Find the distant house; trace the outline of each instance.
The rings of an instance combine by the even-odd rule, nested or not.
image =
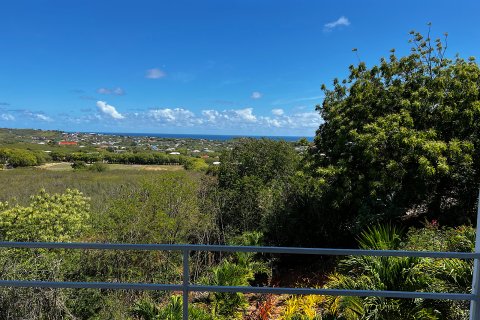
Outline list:
[[[57,143],[60,145],[67,146],[75,146],[79,144],[75,141],[61,141]]]
[[[211,164],[215,165],[219,165],[222,163],[218,161],[216,161]]]
[[[171,152],[168,154],[173,155],[180,155],[180,152]]]

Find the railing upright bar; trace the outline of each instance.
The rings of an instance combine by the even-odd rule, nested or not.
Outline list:
[[[480,261],[477,257],[474,260],[474,266],[472,284],[472,294],[474,295],[474,299],[471,300],[470,305],[470,320],[476,320],[480,319]],[[480,189],[479,194],[477,208],[477,219],[476,234],[475,253],[480,253]]]
[[[184,320],[188,320],[188,300],[189,292],[190,280],[189,259],[189,252],[191,252],[187,249],[183,249],[183,280],[182,284],[183,290],[183,315],[182,319]]]

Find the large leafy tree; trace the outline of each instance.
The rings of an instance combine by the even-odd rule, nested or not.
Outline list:
[[[218,170],[218,184],[220,208],[221,213],[218,221],[222,230],[237,233],[264,229],[267,217],[279,204],[278,194],[282,192],[288,179],[297,169],[299,157],[292,145],[284,141],[276,141],[268,139],[239,139],[231,150],[224,152],[220,158],[221,164]]]
[[[355,232],[374,222],[387,221],[437,219],[442,223],[455,225],[467,222],[473,218],[478,187],[480,180],[480,69],[473,57],[465,60],[457,56],[453,60],[445,57],[446,41],[434,40],[411,31],[412,50],[409,55],[399,58],[392,49],[390,57],[369,68],[363,62],[356,66],[350,66],[350,76],[342,81],[335,79],[331,90],[322,85],[325,95],[324,104],[316,107],[324,120],[317,131],[311,159],[307,166],[321,192],[321,200],[330,216],[342,217],[342,229]]]

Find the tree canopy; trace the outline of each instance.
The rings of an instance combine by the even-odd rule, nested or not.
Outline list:
[[[412,31],[412,46],[410,55],[399,58],[392,49],[390,57],[371,67],[362,62],[355,66],[350,66],[350,76],[341,81],[335,78],[332,89],[322,86],[325,96],[323,104],[316,107],[324,121],[316,132],[315,143],[307,168],[322,190],[322,199],[330,211],[341,216],[350,223],[345,228],[358,230],[374,222],[412,218],[417,221],[427,218],[454,225],[466,222],[473,217],[480,176],[480,69],[473,57],[466,60],[456,56],[453,60],[445,57],[446,41],[432,40]]]

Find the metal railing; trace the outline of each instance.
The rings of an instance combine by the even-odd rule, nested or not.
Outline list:
[[[192,245],[186,244],[128,244],[94,243],[16,242],[0,242],[0,248],[27,248],[117,250],[162,251],[181,251],[183,256],[183,276],[181,284],[126,283],[96,282],[64,282],[17,280],[0,280],[0,287],[68,288],[114,289],[139,290],[182,291],[183,295],[183,319],[188,320],[188,303],[189,292],[224,292],[286,294],[309,294],[339,296],[360,296],[364,297],[371,296],[391,298],[414,298],[444,300],[466,300],[471,301],[470,319],[478,319],[480,302],[479,282],[480,278],[477,266],[480,258],[480,253],[416,251],[372,250],[347,249],[307,248],[279,247],[251,246]],[[222,252],[246,252],[280,254],[359,256],[421,257],[428,258],[442,258],[475,259],[475,266],[472,287],[472,293],[449,293],[393,291],[329,289],[270,287],[226,286],[198,285],[190,283],[190,276],[189,259],[190,253],[197,251]]]

